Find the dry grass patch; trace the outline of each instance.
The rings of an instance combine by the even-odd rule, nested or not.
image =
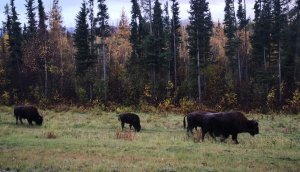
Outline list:
[[[53,133],[55,132],[48,132],[47,134],[47,138],[50,139],[55,139],[57,136]]]
[[[135,132],[131,131],[132,130],[126,131],[127,130],[121,131],[123,130],[117,130],[116,133],[116,137],[117,139],[121,139],[126,140],[133,141],[135,136]]]

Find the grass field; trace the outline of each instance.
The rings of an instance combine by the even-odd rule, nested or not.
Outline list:
[[[282,115],[273,117],[260,115],[247,115],[248,117],[259,120],[260,134],[253,137],[246,133],[238,135],[239,145],[233,144],[229,138],[225,144],[209,138],[202,142],[194,142],[194,138],[188,138],[182,124],[183,115],[167,114],[162,115],[146,113],[138,113],[141,119],[142,131],[134,134],[133,140],[117,139],[116,134],[121,125],[117,119],[117,113],[104,112],[96,109],[86,110],[74,109],[58,112],[47,110],[39,110],[44,117],[44,124],[40,127],[28,125],[27,121],[22,125],[16,125],[11,107],[0,107],[0,171],[8,170],[13,171],[120,171],[159,171],[163,172],[180,171],[293,171],[300,171],[300,115]]]

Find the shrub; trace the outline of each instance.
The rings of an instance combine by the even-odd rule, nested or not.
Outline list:
[[[86,90],[80,87],[80,89],[79,87],[76,91],[78,98],[80,102],[84,102],[86,99]]]
[[[169,97],[167,100],[166,98],[163,102],[159,103],[159,106],[158,107],[160,112],[172,111],[175,110],[175,106],[176,105],[172,104],[172,101]]]
[[[272,88],[269,92],[267,96],[267,104],[268,110],[272,110],[275,109],[276,105],[276,89],[274,88]]]
[[[300,94],[299,89],[298,89],[294,91],[293,96],[289,101],[288,99],[288,103],[286,108],[293,113],[296,114],[299,112],[300,112]]]
[[[232,109],[236,108],[238,103],[237,102],[237,94],[233,92],[228,92],[230,93],[224,93],[226,94],[222,97],[220,102],[218,106],[217,107],[218,110],[221,110]]]
[[[1,103],[5,105],[9,105],[10,97],[9,93],[10,92],[4,91],[1,96]]]
[[[179,100],[179,101],[181,109],[182,112],[185,113],[192,111],[192,109],[197,109],[197,102],[190,99],[186,97],[183,98]]]

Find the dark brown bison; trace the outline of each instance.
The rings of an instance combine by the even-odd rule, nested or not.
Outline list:
[[[193,129],[197,130],[197,127],[201,127],[202,129],[203,123],[203,119],[207,117],[206,116],[213,114],[213,111],[199,112],[201,111],[196,111],[194,112],[189,113],[184,117],[183,122],[184,128],[187,128],[187,134],[189,137],[189,133],[193,133]],[[187,127],[186,124],[186,120],[187,122]]]
[[[214,136],[221,136],[223,141],[229,137],[231,135],[232,135],[232,139],[237,145],[238,143],[237,137],[239,133],[249,132],[247,133],[249,133],[253,136],[259,133],[259,131],[258,122],[257,122],[253,120],[249,120],[245,117],[243,113],[239,112],[221,112],[219,113],[214,113],[203,118],[202,129],[202,140],[204,140],[204,137],[207,132]]]
[[[139,132],[141,130],[140,119],[138,115],[131,113],[124,113],[119,115],[118,120],[121,121],[121,125],[122,129],[123,130],[125,123],[128,123],[131,130],[132,125],[134,127],[135,131]]]
[[[14,108],[14,115],[16,119],[16,124],[18,124],[18,119],[22,125],[23,124],[22,119],[27,119],[28,122],[31,126],[33,121],[38,125],[42,125],[43,121],[43,117],[39,115],[37,108],[33,106],[29,105],[19,105]]]

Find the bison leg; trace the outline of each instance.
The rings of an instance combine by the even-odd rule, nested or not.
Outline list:
[[[121,122],[122,132],[124,128],[124,122]]]
[[[132,126],[133,125],[129,124],[130,129],[131,131]]]
[[[204,139],[205,135],[208,131],[206,129],[202,128],[202,142],[204,142]]]
[[[237,134],[235,133],[236,134],[232,134],[232,140],[236,143],[234,144],[239,144],[238,140],[237,139]]]
[[[27,119],[27,120],[30,125],[34,125],[32,123],[32,120]]]
[[[16,124],[18,124],[18,116],[14,116],[16,117]]]
[[[20,123],[23,124],[22,119],[23,118],[19,117]]]
[[[211,131],[209,131],[210,136],[216,141],[216,137],[214,133]]]
[[[193,127],[189,127],[188,125],[187,130],[187,135],[189,138],[189,133],[193,134]]]

